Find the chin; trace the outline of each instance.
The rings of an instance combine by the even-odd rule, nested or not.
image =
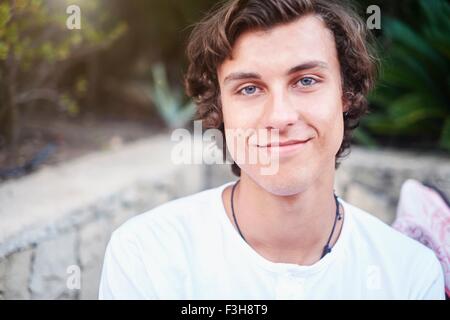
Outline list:
[[[268,192],[278,196],[290,196],[298,194],[308,189],[308,188],[313,182],[318,174],[314,174],[315,170],[312,168],[295,168],[285,169],[280,167],[277,173],[272,175],[262,175],[259,167],[249,166],[251,167],[241,167],[241,173],[246,175],[256,184]]]

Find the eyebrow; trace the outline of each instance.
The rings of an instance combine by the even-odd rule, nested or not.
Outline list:
[[[316,68],[327,69],[329,65],[325,62],[321,61],[310,61],[300,64],[289,69],[286,73],[286,75],[290,75],[297,72]],[[261,79],[261,75],[257,73],[251,72],[233,72],[224,78],[224,85],[228,82],[239,80],[250,79]]]

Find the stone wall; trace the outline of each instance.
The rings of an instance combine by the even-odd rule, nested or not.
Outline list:
[[[215,186],[234,179],[227,165],[204,166],[198,165],[175,165],[169,162],[172,144],[168,136],[160,136],[132,144],[117,150],[104,151],[83,157],[64,165],[45,168],[25,178],[0,184],[0,299],[96,299],[104,252],[111,232],[127,219],[169,200]],[[433,181],[450,193],[450,165],[448,159],[434,156],[383,151],[372,151],[354,148],[337,172],[336,192],[347,201],[369,211],[389,224],[395,218],[395,209],[401,184],[408,178]]]
[[[90,155],[61,166],[45,168],[30,176],[14,181],[8,181],[0,186],[0,299],[96,299],[104,252],[111,233],[117,227],[132,216],[141,213],[169,200],[196,192],[204,189],[204,170],[200,165],[180,166],[170,164],[171,141],[166,136],[154,138],[127,146],[120,150],[105,151]]]
[[[395,220],[397,205],[402,184],[408,179],[414,179],[432,184],[442,190],[450,199],[450,157],[442,155],[433,155],[417,152],[401,152],[389,150],[369,150],[353,147],[349,157],[343,161],[341,166],[337,171],[335,187],[337,194],[347,201],[373,214],[390,225]]]

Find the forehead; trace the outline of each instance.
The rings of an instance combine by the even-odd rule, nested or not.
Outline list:
[[[242,71],[243,68],[258,72],[267,71],[281,72],[292,67],[292,65],[308,61],[318,60],[326,62],[330,68],[339,68],[333,33],[328,29],[320,17],[313,15],[306,15],[290,23],[277,26],[266,31],[260,30],[253,30],[245,32],[238,38],[233,47],[232,54],[232,59],[226,59],[218,69],[219,77],[224,77],[223,73],[227,71]]]

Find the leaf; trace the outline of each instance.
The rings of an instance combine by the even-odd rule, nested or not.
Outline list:
[[[401,21],[386,17],[384,23],[385,32],[387,36],[391,38],[397,43],[405,46],[411,52],[415,52],[427,59],[436,63],[442,67],[446,65],[445,61],[438,55],[433,51],[427,43],[422,37],[422,36],[415,32],[408,26]]]
[[[191,102],[190,102],[183,106],[182,100],[183,96],[178,88],[172,89],[169,85],[164,65],[160,63],[152,65],[151,71],[153,80],[150,89],[150,97],[154,104],[159,114],[169,128],[176,128],[184,125],[192,118],[195,113],[195,105]]]
[[[391,107],[388,109],[390,117],[396,120],[398,126],[404,126],[402,127],[413,125],[422,120],[430,118],[439,118],[446,115],[447,111],[445,108],[441,109],[433,103],[432,99],[427,99],[427,97],[416,93],[412,93],[400,97],[392,103]]]
[[[358,127],[353,133],[353,137],[357,143],[369,147],[375,147],[378,145],[377,144],[376,140],[372,138],[367,130],[362,129],[364,128]]]

